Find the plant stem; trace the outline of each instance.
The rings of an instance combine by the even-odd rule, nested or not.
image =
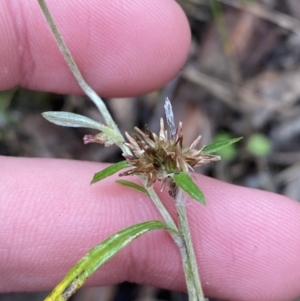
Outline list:
[[[192,277],[193,281],[193,285],[196,291],[197,296],[199,301],[205,301],[206,299],[203,292],[201,284],[200,277],[198,270],[198,267],[194,251],[187,219],[186,205],[185,201],[186,195],[182,189],[178,188],[175,202],[178,215],[179,223],[179,230],[182,235],[184,241],[188,259],[189,260]],[[188,283],[188,278],[187,281]]]
[[[172,229],[178,233],[178,229],[173,219],[163,204],[153,188],[151,187],[147,187],[146,182],[146,181],[141,178],[142,181],[144,186],[147,190],[153,202],[162,216],[167,225]]]
[[[198,298],[196,288],[195,290],[194,277],[192,271],[191,264],[187,253],[187,249],[184,241],[182,236],[180,234],[176,236],[171,234],[172,237],[175,243],[179,249],[180,251],[183,267],[186,282],[187,286],[187,290],[189,299],[189,301],[195,301],[202,300]]]
[[[103,101],[91,87],[87,83],[84,79],[68,48],[63,39],[58,29],[46,4],[45,0],[37,0],[43,12],[48,24],[49,25],[57,43],[69,67],[77,81],[79,85],[86,94],[95,104],[102,115],[107,124],[118,133],[122,137],[117,126],[113,120],[106,106]],[[123,142],[125,140],[122,138]]]

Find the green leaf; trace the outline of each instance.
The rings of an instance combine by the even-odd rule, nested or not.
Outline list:
[[[2,91],[0,91],[0,113],[4,113],[7,112],[9,105],[11,102],[16,93],[17,89],[18,88],[13,88],[8,90]]]
[[[229,161],[234,159],[237,155],[237,148],[235,144],[230,144],[232,145],[229,145],[225,148],[216,151],[216,155],[218,155],[223,159],[221,160]],[[228,140],[233,138],[231,134],[231,133],[224,131],[219,131],[213,138],[213,142]]]
[[[50,122],[51,122],[57,125],[68,127],[77,127],[90,128],[100,130],[102,131],[105,126],[85,116],[73,113],[67,112],[62,112],[48,111],[50,112],[46,112],[42,113],[42,116]]]
[[[146,189],[140,185],[137,184],[133,182],[125,180],[118,180],[115,182],[124,186],[128,187],[143,193],[149,196],[149,195]]]
[[[243,138],[241,137],[237,138],[235,138],[227,140],[219,141],[217,141],[209,145],[205,146],[202,150],[206,153],[213,153],[228,146],[241,140]]]
[[[189,175],[183,172],[180,173],[172,175],[174,180],[178,186],[187,193],[194,199],[205,205],[205,199],[204,195],[199,188],[193,181]]]
[[[125,168],[130,166],[125,160],[117,163],[113,164],[106,168],[96,173],[95,174],[91,182],[91,184],[93,184],[110,176]]]
[[[71,268],[65,277],[55,288],[45,300],[46,301],[61,301],[66,300],[72,296],[85,282],[97,269],[111,258],[122,249],[135,239],[147,232],[158,229],[165,229],[172,232],[172,230],[167,227],[167,225],[159,221],[149,221],[131,226],[114,234],[92,249],[75,265]]]

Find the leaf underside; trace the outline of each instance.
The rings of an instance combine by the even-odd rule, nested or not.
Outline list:
[[[189,175],[183,172],[176,174],[173,175],[173,178],[177,185],[194,199],[201,203],[205,205],[205,199],[204,195],[199,188],[193,181]]]
[[[135,239],[147,232],[158,229],[165,229],[171,231],[166,225],[160,221],[147,221],[147,222],[136,224],[114,234],[92,249],[75,265],[71,268],[65,277],[55,288],[45,300],[46,301],[64,301],[71,297],[85,282],[97,269],[122,249]]]
[[[69,112],[64,112],[48,111],[50,112],[46,112],[42,113],[42,116],[48,121],[57,125],[68,127],[77,127],[90,128],[100,130],[102,130],[103,125],[85,116]]]

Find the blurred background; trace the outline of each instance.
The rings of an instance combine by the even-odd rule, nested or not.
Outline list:
[[[179,0],[189,18],[193,38],[187,63],[180,73],[165,87],[150,94],[128,99],[107,99],[106,103],[122,132],[127,131],[132,132],[133,126],[143,127],[145,123],[149,125],[152,131],[158,131],[158,119],[164,115],[163,100],[167,96],[171,99],[176,121],[182,121],[184,126],[185,144],[191,143],[198,135],[202,133],[202,145],[218,140],[244,136],[242,141],[223,150],[219,153],[224,160],[204,167],[196,171],[224,181],[244,186],[276,192],[300,201],[300,24],[300,0]],[[82,138],[85,134],[93,133],[92,130],[56,127],[41,118],[41,112],[52,110],[74,112],[99,120],[99,115],[95,107],[85,97],[44,93],[18,88],[0,93],[0,155],[13,156],[63,158],[94,161],[117,162],[122,156],[117,148],[106,148],[99,145],[83,145]],[[83,289],[71,298],[75,301],[85,300],[122,301],[188,300],[185,294],[127,283],[117,286]],[[0,301],[41,300],[47,295],[43,293],[9,294],[0,294]]]

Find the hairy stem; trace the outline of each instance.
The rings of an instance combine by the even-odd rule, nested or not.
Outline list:
[[[184,241],[182,235],[177,235],[179,236],[172,235],[172,237],[175,243],[179,249],[180,251],[183,267],[186,282],[187,286],[187,290],[189,299],[189,301],[199,301],[202,300],[198,297],[197,292],[195,286],[194,276],[192,272],[191,264],[187,253],[187,249]]]
[[[108,126],[115,130],[116,133],[118,133],[123,144],[124,140],[117,126],[111,116],[106,106],[103,101],[91,87],[87,83],[84,79],[68,48],[63,39],[58,29],[46,4],[45,0],[37,0],[43,12],[48,24],[49,25],[57,43],[69,67],[77,81],[79,85],[86,94],[95,104],[102,115]],[[124,148],[124,145],[121,147]]]
[[[153,188],[152,187],[148,187],[147,189],[146,181],[142,179],[143,183],[147,190],[152,200],[156,206],[156,207],[162,216],[167,225],[172,229],[174,229],[177,233],[178,231],[178,229],[173,219],[163,204]]]
[[[193,281],[193,285],[196,291],[197,296],[199,301],[203,301],[207,300],[204,295],[201,284],[200,276],[198,271],[198,267],[191,238],[190,232],[188,224],[185,199],[186,195],[182,189],[178,189],[175,202],[178,215],[179,223],[179,230],[183,238],[189,262]],[[189,281],[189,279],[186,280]]]

